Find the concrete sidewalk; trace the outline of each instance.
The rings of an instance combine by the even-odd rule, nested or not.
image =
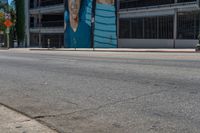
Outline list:
[[[52,130],[49,128],[41,124],[35,120],[27,117],[4,106],[0,104],[0,132],[3,133],[57,133],[56,131]]]
[[[96,49],[89,48],[85,49],[81,48],[73,49],[75,48],[49,48],[51,49],[45,48],[30,48],[31,51],[89,51],[104,52],[167,52],[182,53],[194,53],[197,51],[194,49],[140,49],[124,48],[110,48],[106,49],[100,48],[94,48]]]

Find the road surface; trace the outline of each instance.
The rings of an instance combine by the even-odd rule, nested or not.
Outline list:
[[[146,53],[96,52],[81,51],[77,52],[71,51],[50,51],[52,52],[44,51],[11,50],[7,51],[0,51],[0,102],[44,123],[50,127],[57,129],[61,133],[200,133],[200,53]]]

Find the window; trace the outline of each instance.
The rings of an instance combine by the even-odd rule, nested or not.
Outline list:
[[[132,35],[131,33],[131,38],[143,38],[143,18],[134,18],[136,19],[132,19],[131,24],[131,29]]]
[[[158,31],[157,27],[158,29],[157,17],[148,17],[150,18],[145,18],[144,21],[144,37],[147,39],[153,39],[158,38],[157,34],[158,36]]]
[[[158,16],[154,17],[136,18],[125,19],[121,19],[120,21],[120,25],[119,29],[120,33],[120,38],[126,38],[145,39],[172,39],[173,37],[173,16]]]
[[[159,27],[159,37],[157,38],[164,39],[172,39],[173,37],[173,16],[160,16],[159,18],[158,16],[158,21],[159,25],[158,23]]]
[[[174,2],[174,0],[121,0],[120,5],[120,9],[128,8],[143,7],[153,6],[167,4],[173,4]]]
[[[178,3],[183,2],[193,2],[198,0],[178,0]]]
[[[177,38],[180,39],[197,39],[198,34],[199,30],[199,13],[193,12],[180,12],[179,14],[178,12],[178,16],[177,31]]]
[[[122,19],[121,21],[120,19],[119,26],[120,31],[119,34],[120,38],[130,38],[130,20],[128,19]]]

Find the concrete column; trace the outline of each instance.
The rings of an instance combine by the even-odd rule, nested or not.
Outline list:
[[[197,25],[196,20],[197,20],[196,18],[196,14],[193,14],[194,16],[193,15],[194,19],[194,27],[198,26]],[[196,28],[192,29],[194,30],[194,39],[196,39],[196,33],[197,35]]]
[[[173,36],[173,48],[176,48],[176,44],[177,34],[177,9],[175,9],[174,12],[174,23]]]
[[[38,15],[39,23],[39,27],[40,29],[42,25],[41,22],[41,16],[42,18],[40,11]]]
[[[30,46],[30,29],[29,31],[30,25],[30,19],[29,8],[29,4],[30,0],[25,0],[24,3],[25,1],[24,6],[25,4],[24,10],[25,8],[25,34],[26,32],[25,36],[26,34],[25,41],[25,46],[28,47]]]
[[[38,0],[38,7],[42,6],[41,5],[41,0]]]
[[[142,18],[142,37],[144,40],[145,36],[145,18]]]
[[[42,27],[41,22],[41,14],[40,11],[38,15],[39,19],[39,28],[38,26],[39,30],[39,47],[42,47],[41,36],[41,25]]]
[[[33,16],[34,20],[34,27],[38,26],[37,25],[37,16],[35,15]]]
[[[35,0],[33,1],[34,7],[35,9],[37,6],[37,0]]]
[[[41,33],[39,33],[39,47],[42,47],[41,38]]]

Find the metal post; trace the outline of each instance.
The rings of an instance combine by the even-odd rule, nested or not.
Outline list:
[[[50,39],[48,37],[47,41],[48,45],[48,50],[50,47]]]
[[[95,24],[95,16],[96,12],[95,14],[96,10],[96,0],[93,0],[92,6],[92,10],[91,21],[91,47],[93,48],[93,52],[95,50],[94,47],[94,38]]]
[[[177,9],[175,9],[174,12],[174,24],[173,37],[173,48],[176,48],[176,44],[177,34]]]
[[[9,49],[10,48],[10,44],[9,39],[10,41],[9,36],[9,30],[11,29],[7,28],[6,30],[7,38],[7,48]]]
[[[39,31],[39,47],[43,48],[42,47],[41,40],[41,33]]]
[[[117,48],[119,48],[119,30],[120,26],[119,28],[119,23],[120,15],[119,17],[120,13],[119,15],[120,5],[120,0],[115,0],[116,10],[116,23],[117,27],[116,25],[117,29],[117,34],[116,32],[117,36]]]

